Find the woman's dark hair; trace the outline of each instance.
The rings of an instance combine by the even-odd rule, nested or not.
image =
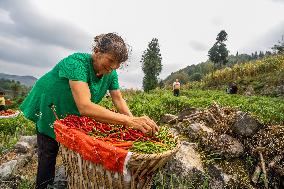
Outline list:
[[[94,38],[94,46],[93,44],[92,49],[94,52],[97,48],[100,52],[104,53],[108,53],[113,55],[118,62],[125,62],[128,58],[129,49],[122,38],[118,35],[114,33],[106,33],[108,34],[103,34],[99,35]]]

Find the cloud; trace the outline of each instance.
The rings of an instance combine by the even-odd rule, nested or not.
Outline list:
[[[204,51],[208,50],[208,49],[207,45],[200,43],[202,42],[194,41],[193,40],[189,42],[190,47],[194,50],[197,51]]]
[[[0,22],[1,26],[0,35],[0,58],[6,65],[10,65],[11,68],[16,67],[11,64],[19,65],[20,64],[28,66],[29,68],[33,67],[40,68],[50,68],[56,64],[60,59],[74,51],[86,51],[88,48],[91,49],[90,40],[91,42],[92,37],[77,27],[71,24],[46,18],[36,11],[30,1],[22,1],[10,0],[8,1],[0,1],[0,15],[1,17]],[[32,73],[38,75],[39,73]]]
[[[0,1],[0,7],[9,13],[9,17],[14,23],[7,23],[1,24],[1,33],[8,36],[15,37],[21,37],[28,38],[33,41],[36,41],[41,43],[53,45],[58,46],[69,49],[79,49],[86,50],[86,43],[87,45],[92,37],[86,33],[79,28],[75,26],[70,23],[59,21],[54,20],[43,17],[40,13],[35,10],[33,6],[29,1],[24,1],[11,0],[7,1]]]
[[[59,46],[46,45],[39,42],[32,42],[31,40],[24,38],[8,38],[0,37],[0,59],[11,63],[11,64],[15,63],[19,63],[25,65],[39,67],[43,68],[50,67],[56,64],[57,63],[59,58],[63,58],[66,53],[66,56],[69,52],[68,50],[63,48]]]
[[[280,2],[284,3],[284,0],[271,0],[276,2]]]
[[[253,45],[249,45],[244,48],[245,51],[248,51],[253,52],[257,50],[263,50],[261,51],[271,50],[271,47],[273,47],[273,45],[279,43],[277,42],[282,40],[282,36],[284,36],[284,21],[282,21],[259,38],[258,39],[254,39],[250,44],[254,44]]]

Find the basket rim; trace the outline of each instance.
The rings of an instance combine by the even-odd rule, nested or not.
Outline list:
[[[151,159],[155,159],[158,155],[161,158],[162,157],[170,155],[178,151],[181,146],[181,140],[177,137],[175,137],[177,144],[173,149],[158,153],[154,153],[150,154],[146,153],[140,153],[128,151],[132,153],[131,159],[134,158],[138,159],[143,158],[145,158],[145,155],[149,160],[149,158]]]

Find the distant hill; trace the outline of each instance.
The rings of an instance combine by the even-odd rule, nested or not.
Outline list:
[[[32,76],[25,76],[13,75],[2,73],[0,73],[0,80],[1,78],[11,80],[18,81],[22,84],[28,86],[28,87],[33,86],[33,85],[37,80],[38,79]]]
[[[202,83],[199,85],[204,89],[220,89],[224,91],[230,82],[235,82],[239,88],[238,93],[248,95],[261,95],[277,97],[284,97],[284,55],[279,54],[277,55],[272,55],[264,57],[265,58],[249,61],[241,64],[237,64],[232,67],[227,67],[223,69],[217,70],[212,74],[208,74],[202,79]]]
[[[209,60],[194,65],[190,65],[186,67],[175,72],[173,72],[162,81],[166,85],[171,85],[176,78],[178,78],[182,84],[185,84],[189,82],[195,81],[199,81],[205,77],[205,76],[213,71],[213,63]],[[257,52],[252,54],[253,55],[243,54],[229,55],[227,61],[228,61],[226,65],[224,65],[221,69],[225,68],[226,67],[231,67],[235,65],[236,64],[241,64],[245,62],[247,62],[251,60],[255,60],[263,58],[264,56],[268,56],[271,54],[268,50],[266,53],[260,52],[258,56]]]

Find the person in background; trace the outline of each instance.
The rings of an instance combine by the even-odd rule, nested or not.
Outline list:
[[[0,92],[0,111],[5,110],[5,96],[4,98],[5,93],[1,91]]]
[[[231,84],[230,82],[227,89],[227,93],[230,94],[237,94],[238,88],[236,83],[235,82],[231,82]]]
[[[179,96],[180,90],[180,83],[178,79],[176,79],[176,80],[173,84],[173,92],[174,96]]]
[[[98,121],[113,124],[122,124],[129,128],[133,128],[141,131],[144,133],[153,133],[157,132],[159,128],[153,120],[146,116],[140,117],[133,116],[121,94],[116,70],[128,59],[128,49],[123,39],[115,33],[107,33],[95,37],[94,41],[95,43],[92,50],[92,54],[84,53],[75,53],[63,59],[50,71],[45,74],[37,81],[28,95],[21,105],[20,108],[25,116],[36,124],[38,149],[38,167],[36,181],[36,188],[46,188],[54,182],[56,158],[59,150],[59,145],[56,140],[54,131],[53,124],[56,119],[50,107],[53,106],[59,119],[64,118],[65,115],[70,114],[81,116],[87,116],[93,118]],[[109,110],[99,105],[98,104],[106,94],[108,90],[118,113]]]

